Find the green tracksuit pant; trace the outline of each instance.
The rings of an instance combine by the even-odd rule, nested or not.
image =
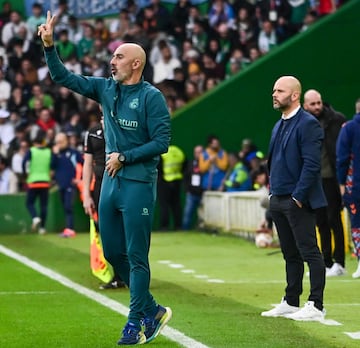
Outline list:
[[[105,173],[103,178],[99,206],[99,224],[104,254],[106,259],[129,287],[130,291],[130,309],[128,320],[138,325],[144,315],[154,315],[157,310],[157,304],[149,291],[150,279],[150,270],[148,256],[150,245],[151,233],[156,194],[156,182],[143,182],[130,180],[119,177],[111,178]]]

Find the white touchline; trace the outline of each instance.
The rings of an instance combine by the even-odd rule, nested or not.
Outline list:
[[[178,269],[183,268],[185,267],[181,264],[169,264],[169,267]]]
[[[195,279],[196,278],[199,279],[203,279],[207,281],[209,283],[225,283],[225,281],[220,279],[209,279],[209,276],[207,275],[199,274],[201,275],[196,275],[195,272],[196,274],[195,270],[189,269],[183,269],[185,266],[181,264],[171,263],[171,261],[169,260],[161,260],[157,262],[161,264],[167,264],[169,267],[177,269],[182,269],[180,270],[182,273],[189,274],[194,274]]]
[[[47,294],[45,295],[52,294],[59,294],[59,292],[53,291],[0,291],[0,295],[42,295]]]
[[[9,257],[46,276],[77,292],[102,305],[126,317],[127,317],[129,309],[120,303],[72,281],[68,278],[48,268],[43,266],[37,262],[30,259],[23,255],[17,253],[0,244],[0,252]],[[168,326],[166,326],[161,333],[163,335],[167,338],[187,348],[209,348],[209,347],[187,336],[181,332]]]

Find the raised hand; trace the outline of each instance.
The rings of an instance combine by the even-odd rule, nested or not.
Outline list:
[[[52,16],[51,15],[50,11],[47,11],[47,17],[46,22],[45,24],[41,24],[38,28],[38,36],[40,36],[45,47],[49,47],[54,45],[53,34],[56,19],[56,15]]]

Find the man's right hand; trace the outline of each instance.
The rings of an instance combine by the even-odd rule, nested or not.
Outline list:
[[[38,36],[40,36],[44,46],[46,47],[50,47],[54,45],[53,34],[55,24],[56,16],[51,16],[51,15],[50,11],[47,11],[47,17],[46,22],[45,24],[41,24],[38,28]]]
[[[85,213],[91,217],[92,217],[93,214],[95,210],[95,205],[93,200],[91,196],[89,195],[85,195],[84,193],[83,206]]]

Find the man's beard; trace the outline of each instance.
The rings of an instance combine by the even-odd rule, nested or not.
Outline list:
[[[291,105],[291,96],[290,96],[286,98],[282,103],[278,101],[277,100],[277,105],[273,105],[273,107],[275,110],[283,112],[285,110]]]

